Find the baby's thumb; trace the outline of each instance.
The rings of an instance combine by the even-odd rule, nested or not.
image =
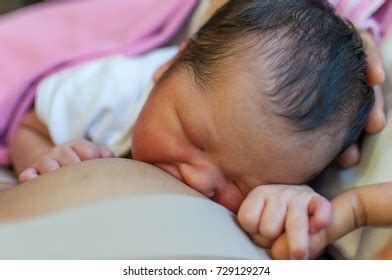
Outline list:
[[[18,176],[19,183],[23,183],[33,179],[37,177],[38,177],[38,172],[36,168],[32,167],[26,169]]]
[[[99,146],[99,150],[101,158],[109,158],[114,157],[114,155],[112,151],[108,148],[104,146]]]
[[[324,229],[315,234],[310,235],[309,250],[309,258],[311,259],[317,256],[329,243],[327,232],[328,231]],[[286,260],[290,259],[290,254],[288,241],[286,232],[276,240],[272,246],[271,250],[271,254],[274,259]]]
[[[311,234],[317,233],[319,231],[327,227],[331,224],[332,220],[332,208],[331,204],[328,200],[321,196],[318,195],[313,197],[309,203],[308,207],[309,221],[309,230]]]

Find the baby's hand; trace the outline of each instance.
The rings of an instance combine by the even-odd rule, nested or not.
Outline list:
[[[20,183],[22,183],[35,178],[41,175],[55,170],[59,168],[77,163],[82,161],[100,158],[105,158],[112,157],[113,153],[108,148],[97,145],[85,139],[74,139],[62,145],[58,145],[54,147],[46,153],[40,156],[32,165],[32,166],[24,170],[19,176]]]
[[[266,185],[257,187],[251,191],[242,204],[238,213],[238,219],[241,226],[248,232],[255,243],[265,248],[270,248],[282,233],[287,233],[289,255],[291,259],[307,259],[309,256],[309,235],[315,233],[326,227],[331,223],[332,215],[331,205],[327,200],[306,186],[280,185]]]

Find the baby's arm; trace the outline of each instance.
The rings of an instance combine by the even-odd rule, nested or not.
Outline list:
[[[39,157],[41,155],[50,150],[54,145],[51,140],[47,128],[43,124],[37,117],[34,111],[30,111],[24,118],[21,122],[14,135],[12,139],[10,147],[11,151],[11,160],[13,164],[15,171],[18,175],[24,170],[33,164]]]
[[[323,229],[331,223],[331,210],[330,203],[324,198],[306,186],[282,185],[266,185],[264,186],[259,186],[252,190],[241,205],[238,215],[238,221],[245,231],[249,233],[254,242],[260,246],[266,248],[270,248],[283,233],[287,233],[287,252],[292,259],[305,259],[309,257],[309,237],[310,233],[315,233]]]
[[[331,201],[334,215],[331,225],[317,233],[310,236],[310,255],[314,256],[326,246],[337,240],[352,231],[362,226],[388,226],[392,225],[392,182],[372,185],[351,189],[339,195]],[[282,234],[272,247],[272,253],[275,258],[286,259],[289,257],[288,235]]]
[[[11,142],[11,158],[16,172],[19,176],[19,181],[24,182],[32,179],[40,175],[57,169],[61,167],[77,163],[81,161],[97,158],[111,157],[112,153],[109,149],[95,144],[84,139],[78,139],[72,140],[62,145],[54,145],[50,138],[49,132],[43,123],[39,120],[34,111],[30,111],[25,117],[17,129]]]

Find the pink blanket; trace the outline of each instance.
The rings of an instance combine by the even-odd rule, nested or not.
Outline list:
[[[9,165],[8,145],[11,136],[24,113],[31,107],[34,96],[34,86],[40,78],[57,69],[86,60],[115,53],[122,53],[128,55],[141,54],[161,45],[173,36],[189,15],[196,4],[196,0],[173,0],[167,1],[155,0],[132,1],[128,0],[102,0],[98,1],[84,1],[40,4],[7,15],[0,18],[0,154],[0,165]]]
[[[370,30],[373,34],[377,42],[381,42],[381,39],[392,31],[392,0],[328,0],[336,7],[336,13],[348,19],[352,22],[358,27],[364,29]]]

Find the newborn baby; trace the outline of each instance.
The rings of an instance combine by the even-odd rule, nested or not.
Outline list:
[[[307,257],[308,233],[319,231],[331,222],[329,202],[305,186],[288,186],[304,184],[321,172],[343,149],[355,141],[361,132],[373,103],[373,92],[367,84],[365,55],[359,35],[353,27],[335,15],[333,10],[325,1],[231,1],[220,9],[194,37],[182,45],[174,57],[154,73],[155,84],[148,96],[142,94],[139,86],[135,92],[124,90],[123,85],[132,84],[132,72],[136,74],[145,62],[171,55],[174,49],[160,50],[146,56],[137,63],[133,61],[133,71],[125,72],[128,58],[120,57],[109,58],[68,70],[42,81],[38,89],[35,109],[27,115],[14,135],[11,148],[12,161],[21,183],[61,167],[89,159],[122,155],[131,148],[132,158],[152,164],[169,173],[211,199],[235,212],[239,211],[239,223],[250,233],[261,233],[259,243],[267,246],[283,232],[288,234],[293,258]],[[67,130],[78,132],[67,137],[57,137]],[[94,89],[106,95],[105,102],[94,94]],[[113,89],[113,85],[127,96],[121,99]],[[92,94],[84,94],[93,83]],[[117,121],[126,118],[128,127]],[[268,184],[286,184],[275,186],[262,186]],[[97,81],[94,72],[102,77]],[[112,135],[120,135],[114,141]]]

